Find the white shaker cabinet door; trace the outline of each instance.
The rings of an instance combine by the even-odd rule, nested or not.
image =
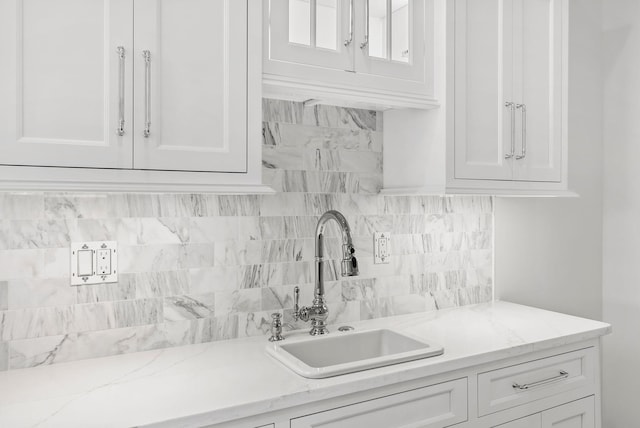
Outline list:
[[[541,428],[541,415],[542,414],[539,413],[523,418],[508,422],[507,423],[498,425],[492,428]]]
[[[564,60],[566,56],[565,48],[566,38],[563,25],[567,0],[515,0],[516,10],[514,24],[514,38],[520,49],[515,50],[514,76],[515,99],[517,103],[516,166],[514,170],[514,180],[560,182],[562,177],[562,156],[564,125],[563,112],[567,110],[562,104],[567,102],[562,93],[567,84],[563,81],[563,69],[567,66]]]
[[[135,7],[135,121],[134,169],[218,172],[247,172],[247,0],[135,0]]]
[[[131,168],[132,122],[131,102],[133,29],[132,22],[133,2],[125,0],[0,0],[0,164],[9,165],[109,168]],[[117,132],[122,122],[122,132]]]
[[[542,428],[595,428],[595,401],[593,396],[586,398],[563,405],[546,411],[542,412]]]
[[[512,36],[514,0],[455,0],[454,69],[453,83],[454,87],[454,165],[454,175],[456,179],[511,180],[513,175],[510,154],[513,148],[515,131],[512,120],[515,116],[513,92],[513,41]]]

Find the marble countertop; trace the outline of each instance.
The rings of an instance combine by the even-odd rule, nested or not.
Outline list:
[[[265,337],[240,339],[108,357],[0,373],[0,427],[138,426],[151,424],[189,426],[212,424],[337,396],[356,390],[372,388],[454,370],[527,353],[590,339],[606,334],[611,330],[608,324],[505,302],[497,302],[444,310],[352,323],[357,329],[387,327],[444,345],[445,352],[442,356],[325,379],[306,379],[295,374],[267,354],[265,348],[268,343]],[[288,336],[301,335],[305,332],[289,332]]]

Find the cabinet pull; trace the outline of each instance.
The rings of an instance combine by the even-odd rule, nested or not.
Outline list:
[[[143,50],[143,56],[145,63],[145,85],[144,89],[145,99],[145,124],[143,132],[144,137],[146,138],[150,137],[151,116],[151,55],[149,50]]]
[[[522,119],[522,143],[521,154],[516,156],[516,160],[524,159],[526,156],[527,145],[526,142],[526,124],[527,120],[526,113],[526,104],[517,104],[516,107],[517,109],[521,109]]]
[[[354,22],[354,0],[348,0],[350,1],[349,10],[349,38],[344,41],[344,46],[347,47],[353,42],[354,30],[353,32]]]
[[[511,149],[509,154],[505,154],[505,159],[509,159],[515,156],[515,104],[512,102],[506,102],[504,106],[510,109],[511,127],[511,144],[510,149]]]
[[[365,20],[366,18],[365,27],[365,32],[364,39],[363,43],[360,44],[360,49],[364,49],[368,46],[369,42],[369,33],[370,35],[369,26],[369,19],[370,21],[369,14],[370,14],[369,7],[369,1],[371,0],[366,0],[365,3]]]
[[[513,383],[512,388],[519,390],[526,390],[537,387],[556,382],[565,379],[569,377],[569,373],[563,370],[561,370],[558,375],[550,378],[534,382],[527,384],[523,384],[521,385],[517,383]]]
[[[118,94],[119,98],[118,103],[118,126],[116,132],[117,136],[123,136],[125,133],[125,120],[124,115],[125,99],[125,85],[124,81],[125,77],[125,48],[122,46],[118,46],[116,50],[119,58],[119,71]]]

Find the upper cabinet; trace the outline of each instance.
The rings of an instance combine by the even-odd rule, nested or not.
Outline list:
[[[384,121],[385,139],[385,193],[410,193],[415,192],[556,195],[567,194],[567,146],[568,0],[455,0],[444,4],[437,2],[436,15],[443,26],[436,28],[436,90],[445,102],[441,111],[405,114],[393,111],[385,112]]]
[[[378,108],[401,107],[430,108],[438,106],[433,94],[433,49],[432,26],[433,18],[431,2],[427,0],[264,0],[264,66],[264,93],[266,97],[300,100],[314,99],[321,102],[365,106]]]
[[[2,188],[25,188],[32,182],[34,187],[91,190],[183,190],[260,191],[260,94],[261,58],[260,33],[261,10],[259,1],[250,8],[247,0],[4,0],[0,4],[0,54],[4,59],[0,67],[0,181]]]

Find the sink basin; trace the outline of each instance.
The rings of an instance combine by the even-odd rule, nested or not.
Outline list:
[[[444,352],[443,348],[389,329],[378,329],[365,331],[334,332],[326,336],[305,338],[305,339],[280,342],[267,346],[267,352],[299,375],[309,378],[323,378],[415,360],[440,355]]]

